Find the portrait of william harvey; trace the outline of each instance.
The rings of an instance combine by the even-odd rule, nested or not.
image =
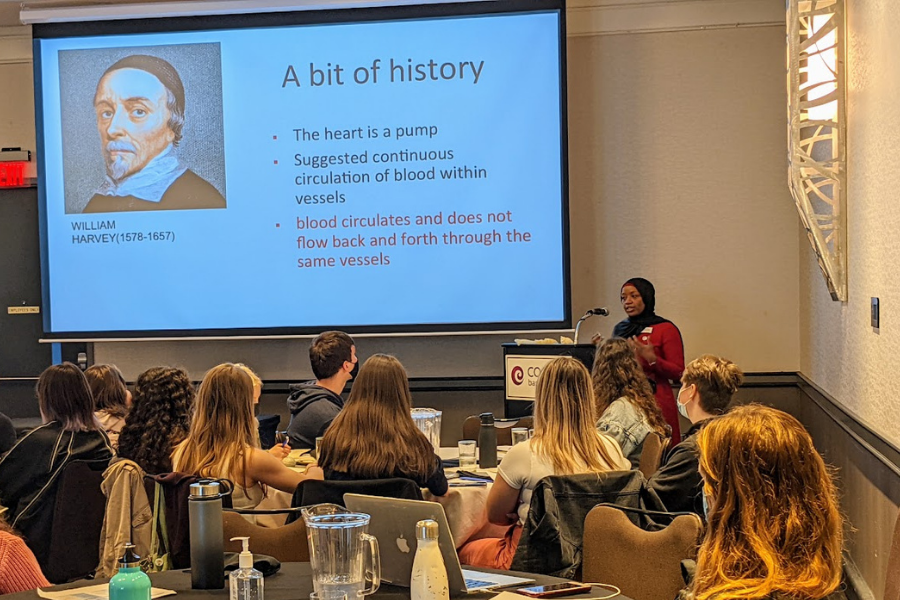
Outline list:
[[[224,154],[222,146],[221,75],[217,43],[213,52],[199,53],[214,59],[202,68],[191,65],[197,50],[214,44],[185,45],[81,51],[69,61],[84,81],[86,66],[95,72],[88,82],[74,82],[75,74],[69,74],[69,88],[81,87],[81,95],[91,104],[68,118],[64,102],[63,117],[63,138],[67,213],[88,213],[225,208],[224,185]],[[72,96],[67,92],[61,63],[61,94],[63,101]],[[185,80],[173,63],[180,64],[187,76]],[[91,53],[106,52],[99,62]],[[97,133],[85,137],[87,127]]]

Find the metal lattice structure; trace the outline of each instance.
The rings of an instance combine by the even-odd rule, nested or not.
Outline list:
[[[846,182],[846,126],[845,15],[844,0],[787,0],[787,35],[789,147],[789,163],[790,189],[833,300],[847,301]]]

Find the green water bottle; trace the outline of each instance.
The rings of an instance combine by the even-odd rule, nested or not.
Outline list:
[[[134,551],[135,546],[127,542],[123,556],[118,561],[118,572],[109,580],[109,600],[151,600],[151,583],[148,575],[141,570],[139,562],[140,558]]]

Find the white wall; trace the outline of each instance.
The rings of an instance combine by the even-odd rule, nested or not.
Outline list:
[[[573,2],[569,12],[569,61],[569,127],[573,309],[577,316],[590,306],[609,305],[614,317],[589,322],[584,331],[608,333],[622,313],[617,303],[620,284],[629,277],[639,275],[654,281],[658,289],[658,311],[682,328],[688,359],[706,351],[726,355],[749,371],[796,371],[799,367],[799,231],[786,183],[783,3],[779,0],[631,1],[587,0]],[[129,377],[153,363],[184,364],[196,375],[222,359],[245,360],[270,379],[292,379],[306,371],[306,340],[263,342],[111,343],[96,344],[96,360],[117,362]],[[395,352],[415,376],[483,376],[503,373],[498,344],[509,337],[369,339],[361,343],[364,355],[384,349]],[[22,87],[18,119],[32,120],[30,88]],[[769,26],[734,27],[751,21]]]
[[[801,324],[802,372],[882,436],[900,447],[900,402],[896,391],[897,359],[900,352],[900,246],[896,240],[900,225],[900,200],[896,194],[900,186],[900,144],[896,141],[900,123],[900,39],[896,34],[900,24],[900,3],[889,0],[854,0],[848,3],[848,242],[848,303],[832,302],[811,252],[802,239]],[[881,298],[881,327],[877,333],[870,326],[870,300],[874,296]]]

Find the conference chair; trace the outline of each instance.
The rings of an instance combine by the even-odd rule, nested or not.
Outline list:
[[[664,437],[655,432],[649,432],[645,438],[640,456],[638,468],[647,480],[659,469],[664,451],[669,443],[669,438]]]
[[[389,478],[387,479],[361,480],[305,480],[300,483],[294,493],[291,506],[296,507],[309,506],[322,503],[329,503],[345,506],[343,495],[347,493],[360,494],[403,499],[423,500],[421,488],[412,480],[404,478]],[[288,515],[286,525],[292,523],[301,517],[295,512]]]
[[[581,571],[583,538],[585,517],[596,504],[611,503],[623,506],[665,512],[665,507],[654,491],[647,486],[642,474],[637,470],[558,476],[548,476],[539,481],[533,493],[523,530],[510,570],[545,574],[571,579],[578,579]]]
[[[900,515],[898,515],[893,532],[892,542],[887,564],[887,574],[885,583],[884,600],[900,600]]]
[[[46,578],[53,584],[64,583],[92,575],[99,563],[98,549],[105,512],[106,499],[101,490],[103,472],[109,464],[105,461],[90,461],[74,460],[64,467],[60,476],[56,493],[49,539],[45,548],[46,554],[33,547]]]
[[[246,511],[230,509],[223,512],[223,523],[224,551],[229,552],[239,552],[243,549],[240,541],[230,541],[234,537],[249,537],[251,541],[251,551],[255,554],[270,556],[282,562],[310,562],[305,521],[300,518],[289,524],[275,528],[262,527],[247,520],[243,515]],[[275,511],[266,511],[266,514],[292,512],[292,508]]]
[[[512,439],[511,430],[515,427],[520,427],[529,429],[533,428],[533,416],[526,416],[515,421],[509,420],[495,420],[495,428],[497,431],[497,444],[500,446],[508,446],[512,444]],[[463,426],[463,437],[460,439],[478,440],[481,424],[479,415],[471,415],[465,419]]]
[[[586,516],[584,528],[584,545],[583,580],[587,582],[600,582],[614,585],[620,589],[623,596],[636,600],[672,600],[685,585],[681,570],[681,560],[695,558],[702,526],[699,516],[692,513],[660,513],[652,511],[640,511],[607,504],[594,507]],[[632,522],[633,516],[642,516],[657,520],[672,519],[668,526],[658,531],[645,531]]]

